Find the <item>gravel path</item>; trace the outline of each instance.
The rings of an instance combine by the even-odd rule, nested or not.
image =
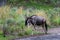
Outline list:
[[[48,33],[55,34],[60,34],[60,27],[56,28],[52,28],[48,30]]]
[[[18,39],[20,38],[14,40],[60,40],[60,27],[58,28],[53,28],[48,30],[48,34],[49,33],[51,34],[40,36],[38,36],[25,38]]]
[[[20,39],[14,39],[17,40],[60,40],[60,35],[44,35],[46,36],[42,36],[32,37]]]

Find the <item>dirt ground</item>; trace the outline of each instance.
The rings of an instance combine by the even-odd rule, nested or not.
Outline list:
[[[33,36],[35,35],[25,38],[25,37],[20,39],[20,38],[14,40],[60,40],[60,27],[55,27],[57,28],[52,28],[48,29],[48,33],[51,33],[47,35],[37,35]],[[36,28],[39,30],[36,30],[42,32],[43,31],[42,28],[38,28],[40,29]],[[52,34],[54,35],[51,35]]]
[[[60,27],[55,27],[57,28],[52,28],[48,30],[48,33],[55,34],[60,34]]]
[[[60,34],[60,27],[54,27],[56,28],[52,28],[48,29],[48,33],[51,34]],[[42,29],[41,27],[36,29],[38,30],[36,31],[44,33],[43,27]]]

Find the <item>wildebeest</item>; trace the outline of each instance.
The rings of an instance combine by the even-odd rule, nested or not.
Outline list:
[[[26,27],[29,23],[30,26],[31,23],[34,27],[34,28],[38,26],[42,26],[43,30],[44,29],[46,35],[47,33],[47,24],[45,18],[41,16],[33,15],[29,17],[26,17],[25,22]]]

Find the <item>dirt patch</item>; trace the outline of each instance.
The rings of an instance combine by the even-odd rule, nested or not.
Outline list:
[[[52,28],[48,29],[48,34],[43,34],[45,33],[39,34],[29,35],[21,36],[23,37],[18,37],[12,40],[18,39],[22,39],[26,38],[35,37],[47,35],[60,35],[60,27],[55,27],[57,28]],[[37,27],[38,30],[36,31],[43,32],[42,30],[44,29],[40,28],[38,29]]]
[[[60,34],[60,27],[56,27],[58,28],[52,28],[48,30],[48,33],[55,34]]]
[[[48,34],[44,34],[44,30],[41,28],[38,29],[37,27],[38,30],[36,31],[41,32],[43,33],[31,35],[26,35],[18,38],[25,38],[30,37],[41,36],[45,35],[56,34],[60,34],[60,27],[56,27],[58,28],[52,28],[48,29]]]

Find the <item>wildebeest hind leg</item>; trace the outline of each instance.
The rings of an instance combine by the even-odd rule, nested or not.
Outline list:
[[[45,33],[46,34],[47,34],[47,30],[46,29],[45,24],[43,24],[42,27]]]

